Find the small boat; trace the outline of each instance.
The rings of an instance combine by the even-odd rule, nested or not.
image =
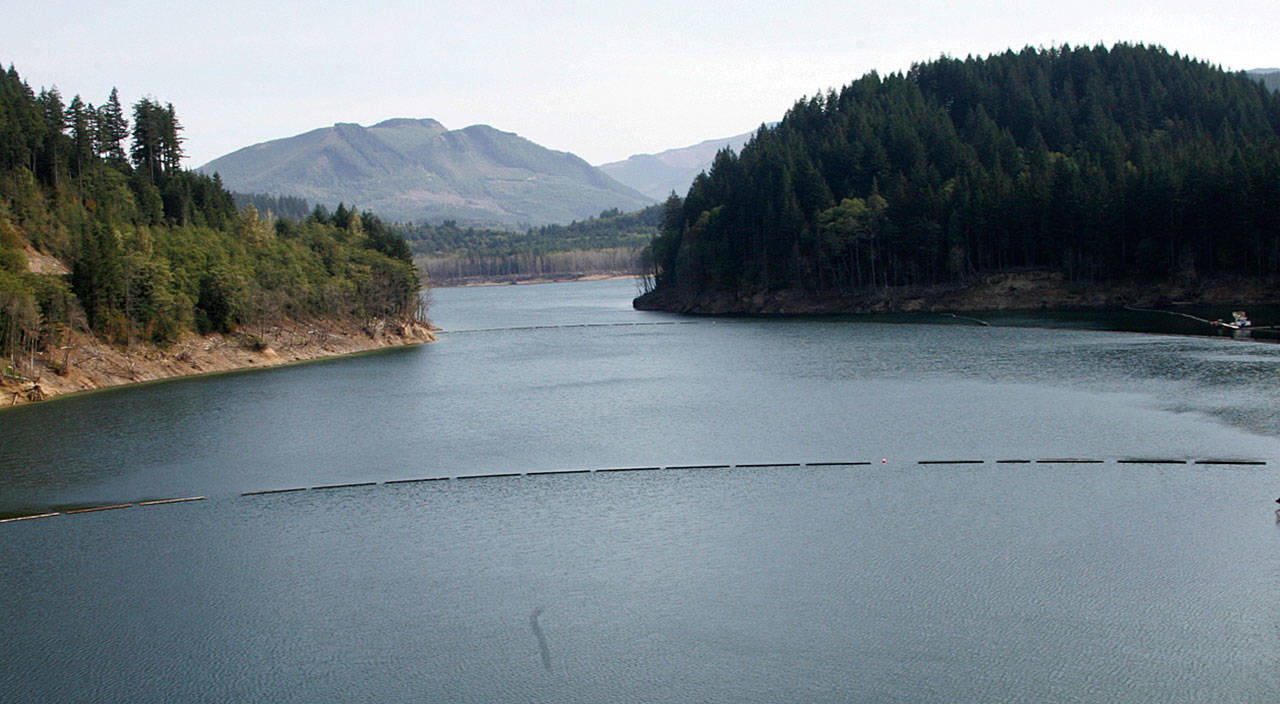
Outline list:
[[[1212,325],[1226,328],[1234,330],[1240,330],[1252,327],[1252,323],[1247,317],[1246,311],[1233,311],[1232,314],[1233,319],[1232,322],[1225,322],[1220,319],[1211,322]]]

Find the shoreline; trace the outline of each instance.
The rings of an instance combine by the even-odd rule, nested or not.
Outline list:
[[[1280,301],[1280,289],[1275,281],[1256,279],[1211,279],[1194,282],[1148,281],[1120,281],[1100,283],[1073,283],[1059,273],[1044,271],[1019,271],[990,274],[971,284],[929,287],[895,287],[841,294],[812,294],[797,290],[754,292],[707,291],[694,294],[669,290],[655,290],[633,299],[635,309],[699,315],[812,315],[874,313],[930,313],[1059,309],[1097,310],[1135,306],[1218,305],[1237,308]]]
[[[140,345],[126,351],[114,348],[87,334],[78,334],[52,356],[61,356],[61,360],[43,356],[35,357],[35,373],[20,380],[8,376],[0,380],[0,409],[111,388],[199,376],[275,367],[354,355],[383,349],[421,345],[435,340],[434,327],[417,321],[400,322],[377,320],[365,325],[328,321],[292,321],[257,330],[202,336],[191,334],[167,346]]]

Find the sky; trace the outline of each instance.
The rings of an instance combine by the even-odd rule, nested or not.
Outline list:
[[[797,99],[850,83],[873,69],[885,75],[940,56],[985,56],[1012,48],[1128,42],[1158,45],[1233,70],[1280,66],[1280,18],[1273,1],[1242,0],[1230,4],[1083,0],[1051,3],[962,0],[916,2],[705,0],[631,2],[559,0],[454,0],[450,2],[289,0],[145,1],[0,0],[0,15],[8,26],[0,43],[0,63],[13,66],[35,91],[56,86],[67,102],[76,94],[97,106],[115,86],[126,108],[145,95],[174,105],[186,139],[186,166],[195,167],[242,147],[344,122],[369,125],[394,117],[433,118],[453,129],[481,123],[518,134],[546,147],[574,153],[596,165],[750,131],[781,117]]]

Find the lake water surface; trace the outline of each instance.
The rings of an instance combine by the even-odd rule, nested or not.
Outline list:
[[[198,495],[206,500],[0,523],[0,701],[703,701],[1272,701],[1280,686],[1280,529],[1273,512],[1280,489],[1280,346],[1219,339],[1094,331],[807,320],[691,319],[632,310],[633,281],[436,290],[432,317],[447,331],[432,345],[299,366],[113,390],[0,412],[0,516]],[[724,468],[543,474],[555,470],[694,465]],[[246,492],[367,482],[370,486],[245,496]],[[397,480],[510,473],[516,476],[405,483]]]

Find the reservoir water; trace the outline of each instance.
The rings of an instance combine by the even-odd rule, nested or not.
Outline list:
[[[727,702],[1272,701],[1280,687],[1280,529],[1274,511],[1280,491],[1280,346],[1224,339],[1095,331],[813,320],[697,319],[631,310],[634,281],[434,290],[432,316],[447,331],[432,345],[298,366],[114,390],[0,411],[0,517],[118,504],[129,508],[0,523],[0,701],[406,701]],[[249,492],[371,482],[363,486],[244,496]],[[189,496],[203,501],[143,506],[140,501]],[[660,471],[543,473],[658,466]]]

